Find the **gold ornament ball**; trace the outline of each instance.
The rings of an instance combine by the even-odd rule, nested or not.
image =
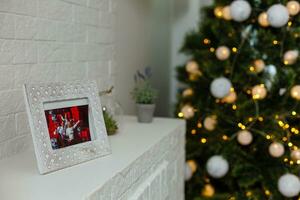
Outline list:
[[[300,149],[296,150],[292,150],[291,152],[291,156],[292,160],[296,162],[300,160]]]
[[[199,73],[199,67],[197,62],[193,61],[189,61],[186,66],[186,70],[188,73],[195,74]]]
[[[209,116],[205,118],[203,124],[205,129],[209,131],[213,131],[216,127],[217,123],[217,116],[213,115],[211,116]]]
[[[223,8],[221,7],[217,7],[214,9],[214,13],[216,17],[221,18],[222,18],[223,14]]]
[[[268,27],[269,25],[268,17],[266,12],[263,12],[259,14],[258,19],[259,24],[263,27]]]
[[[280,157],[284,154],[285,150],[283,144],[277,142],[273,142],[269,147],[269,152],[272,157],[278,158]]]
[[[299,2],[292,0],[293,1],[289,1],[286,6],[290,15],[293,16],[297,15],[298,14],[300,10],[300,6]]]
[[[256,60],[255,60],[253,64],[254,64],[254,69],[256,73],[259,73],[263,71],[265,67],[265,63],[262,59],[258,59]]]
[[[198,166],[196,162],[197,161],[192,160],[188,160],[187,163],[194,174],[196,171]]]
[[[300,85],[296,85],[294,86],[293,86],[290,93],[291,97],[297,100],[300,100]]]
[[[225,20],[231,20],[232,18],[230,10],[230,6],[225,6],[222,11],[223,17]]]
[[[230,91],[230,92],[227,96],[222,99],[223,102],[226,103],[231,104],[235,102],[237,98],[237,95],[235,91]]]
[[[215,192],[215,191],[214,187],[210,184],[205,184],[204,188],[202,190],[202,194],[201,192],[202,196],[206,197],[210,197],[214,196]]]
[[[241,130],[243,131],[239,131],[237,135],[237,139],[240,144],[244,146],[246,146],[252,143],[253,139],[253,137],[251,133],[252,132],[250,132],[246,130]]]
[[[183,98],[184,97],[188,97],[193,95],[194,93],[193,89],[189,88],[185,89],[182,93]]]
[[[228,47],[224,46],[221,46],[217,48],[216,52],[216,56],[219,60],[223,61],[229,58],[230,54],[230,51]]]
[[[286,52],[285,51],[283,61],[285,65],[290,65],[294,64],[297,60],[299,55],[299,52],[296,50],[290,50]]]
[[[183,112],[183,116],[185,119],[189,119],[193,117],[194,117],[195,111],[194,113],[194,109],[193,107],[189,105],[186,105],[182,107],[181,112],[182,114]]]
[[[264,99],[267,95],[267,90],[263,84],[259,84],[261,85],[257,85],[252,88],[252,95],[253,99],[255,99],[259,100]]]

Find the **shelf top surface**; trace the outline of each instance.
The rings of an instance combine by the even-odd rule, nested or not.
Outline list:
[[[70,200],[81,200],[100,188],[115,175],[120,172],[142,155],[165,136],[169,134],[177,128],[184,125],[184,121],[175,119],[155,118],[154,122],[150,124],[145,124],[137,123],[136,117],[124,116],[122,131],[115,136],[108,136],[113,154],[106,156],[71,167],[44,175],[40,175],[38,171],[33,149],[27,151],[6,159],[0,161],[0,199],[7,200],[54,200]]]

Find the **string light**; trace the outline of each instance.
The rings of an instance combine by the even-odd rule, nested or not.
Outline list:
[[[192,135],[195,135],[197,132],[194,128],[191,132]]]
[[[248,119],[249,122],[252,122],[253,120],[252,116],[251,118],[250,116]]]
[[[207,45],[211,43],[212,42],[208,39],[206,37],[203,41],[204,44]]]
[[[238,127],[242,129],[243,130],[247,129],[246,128],[246,126],[241,123],[238,123]]]
[[[258,120],[261,122],[265,121],[264,120],[264,118],[260,116],[259,118],[258,116]]]
[[[232,52],[236,53],[238,50],[236,47],[233,47],[232,50]]]
[[[271,135],[267,134],[269,135],[266,135],[266,139],[269,140],[272,138]]]
[[[290,20],[288,23],[289,28],[291,25],[292,27],[292,22]]]
[[[289,147],[292,147],[293,145],[292,141],[291,143],[290,141],[288,144]]]
[[[249,192],[246,192],[246,196],[248,197],[252,196],[252,192],[251,191],[247,191]]]
[[[292,111],[292,115],[294,116],[298,114],[297,113],[296,111]]]
[[[213,53],[215,50],[215,48],[211,47],[210,49],[210,53],[211,51]]]
[[[179,112],[178,115],[179,118],[183,118],[184,116],[182,112]]]
[[[288,139],[287,137],[283,137],[282,140],[283,141],[285,142],[289,140]]]
[[[200,122],[198,122],[197,125],[198,128],[202,128],[202,123]]]
[[[225,142],[226,141],[229,139],[227,135],[223,135],[222,138]]]
[[[232,105],[232,109],[235,110],[237,109],[237,107],[234,103],[234,105]]]
[[[284,162],[288,162],[290,160],[288,158],[284,158]]]
[[[201,144],[202,142],[203,144],[207,143],[207,139],[205,138],[201,138],[200,142],[201,140]]]
[[[265,191],[265,195],[268,196],[272,195],[271,194],[271,192],[270,191],[266,189]]]
[[[254,66],[250,66],[249,69],[252,73],[253,72],[255,71],[255,67]]]
[[[279,42],[277,40],[273,40],[273,45],[277,45]]]

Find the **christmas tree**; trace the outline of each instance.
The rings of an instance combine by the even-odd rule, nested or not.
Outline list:
[[[299,177],[300,169],[300,137],[299,133],[300,125],[300,69],[298,57],[298,52],[300,41],[300,6],[298,1],[276,0],[215,0],[212,5],[203,9],[203,16],[198,29],[187,34],[182,50],[190,59],[182,66],[177,67],[178,80],[183,83],[184,88],[180,89],[176,115],[187,120],[186,169],[186,199],[191,200],[212,199],[261,200],[270,199],[274,200],[293,199],[299,199],[300,185]]]

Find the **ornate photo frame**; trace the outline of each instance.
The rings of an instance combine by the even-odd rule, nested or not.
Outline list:
[[[27,84],[24,87],[25,100],[34,146],[39,172],[43,174],[51,172],[78,164],[93,159],[110,154],[111,152],[103,117],[102,109],[98,92],[96,81],[75,81],[68,83]]]

